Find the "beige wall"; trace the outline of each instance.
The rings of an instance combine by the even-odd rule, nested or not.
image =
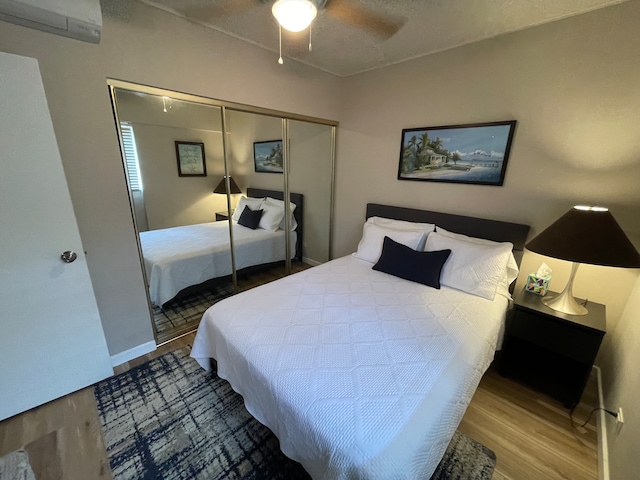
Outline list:
[[[118,89],[116,93],[119,120],[128,122],[133,126],[143,187],[147,224],[150,230],[215,221],[215,212],[226,211],[226,196],[211,193],[224,174],[224,164],[221,134],[221,108],[213,106],[171,99],[164,99],[159,96],[131,92]],[[175,141],[199,142],[204,144],[207,176],[183,177],[178,176]]]
[[[620,321],[610,335],[615,348],[608,350],[608,354],[603,359],[603,366],[609,374],[604,379],[605,405],[614,411],[619,407],[623,407],[624,417],[624,426],[618,431],[615,418],[606,415],[610,459],[610,472],[612,480],[629,480],[636,479],[638,475],[638,439],[640,439],[640,417],[638,409],[638,394],[640,390],[640,375],[638,375],[638,366],[640,362],[640,290],[640,278],[637,279]]]
[[[531,225],[534,236],[575,204],[607,205],[623,227],[640,245],[640,189],[636,186],[640,175],[640,135],[636,134],[640,123],[640,63],[636,61],[640,48],[640,34],[635,21],[640,17],[640,1],[623,4],[345,79],[338,145],[335,250],[337,256],[353,251],[360,236],[366,203],[373,201],[513,221]],[[504,186],[497,187],[396,180],[402,128],[518,119]],[[617,323],[638,271],[583,265],[579,270],[574,293],[607,305],[610,330]],[[554,270],[551,288],[560,289],[568,278],[570,263],[551,259],[544,259]],[[536,269],[544,258],[527,253],[522,266],[525,273]]]
[[[636,25],[640,14],[640,1],[630,2],[346,79],[344,83],[336,176],[335,251],[336,257],[354,250],[360,237],[366,202],[374,201],[531,224],[533,237],[575,204],[607,205],[638,248],[640,244],[640,136],[637,132],[640,121],[640,31]],[[608,330],[597,363],[602,364],[607,408],[625,407],[626,424],[620,436],[611,442],[611,478],[618,480],[636,478],[640,413],[636,406],[640,389],[636,367],[640,362],[638,270],[581,265],[573,293],[607,305]],[[396,181],[402,128],[517,119],[518,125],[503,187],[496,187]],[[570,263],[551,259],[528,252],[523,259],[522,274],[535,270],[545,260],[554,270],[551,288],[562,289],[569,275]]]
[[[227,111],[228,128],[231,133],[227,136],[229,149],[229,165],[230,173],[244,193],[248,187],[268,189],[282,191],[284,187],[284,175],[275,173],[255,172],[253,156],[253,142],[283,139],[281,118],[251,113],[235,111]]]
[[[0,51],[38,58],[56,134],[83,242],[110,353],[114,355],[153,340],[151,325],[115,128],[106,83],[109,77],[215,98],[331,119],[338,118],[338,79],[287,60],[283,66],[278,65],[276,55],[136,2],[103,2],[104,24],[102,42],[97,46],[5,23],[0,26]],[[116,15],[110,13],[115,5],[125,9]]]
[[[211,193],[224,174],[224,167],[220,132],[171,127],[161,127],[150,125],[133,123],[138,150],[148,225],[150,230],[215,221],[215,212],[226,211],[226,196]],[[175,146],[175,140],[180,141],[204,143],[207,176],[180,177],[178,173]]]

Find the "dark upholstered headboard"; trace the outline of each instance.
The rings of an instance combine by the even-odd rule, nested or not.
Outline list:
[[[435,224],[449,231],[466,235],[502,242],[510,242],[514,245],[513,250],[516,261],[520,265],[522,258],[525,244],[530,227],[526,225],[486,219],[422,210],[377,204],[367,204],[366,218],[376,216],[400,220]]]
[[[297,237],[295,259],[302,262],[302,251],[304,227],[303,216],[303,194],[290,193],[290,201],[296,205],[296,208],[293,213],[297,223],[297,229],[296,227]],[[284,200],[284,195],[282,191],[277,191],[262,189],[247,187],[247,196],[255,198],[269,197],[280,200]]]

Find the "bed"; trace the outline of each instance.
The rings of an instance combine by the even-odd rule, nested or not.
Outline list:
[[[222,301],[205,312],[190,354],[206,369],[211,368],[210,358],[216,359],[218,375],[228,381],[244,398],[247,410],[279,438],[282,452],[302,465],[314,479],[394,478],[427,479],[434,472],[498,346],[510,298],[508,287],[487,299],[444,285],[437,289],[374,270],[369,262],[351,254]],[[381,218],[438,224],[443,233],[429,233],[425,245],[449,231],[499,242],[512,242],[516,264],[521,257],[529,227],[522,225],[369,203],[366,222]]]
[[[221,221],[155,230],[140,233],[140,242],[144,260],[151,302],[160,306],[168,302],[184,289],[213,279],[231,275],[232,271],[229,236],[229,224],[225,221]],[[274,232],[258,228],[254,230],[242,226],[232,221],[236,270],[285,260],[285,231],[279,230]],[[293,213],[297,223],[295,231],[290,232],[291,258],[302,259],[302,242],[296,239],[302,238],[303,226],[303,195],[291,193],[290,197],[296,208]],[[247,196],[256,198],[269,197],[281,200],[283,196],[282,192],[250,188],[247,191]]]

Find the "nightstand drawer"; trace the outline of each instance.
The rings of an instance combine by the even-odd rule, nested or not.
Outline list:
[[[601,342],[602,332],[592,331],[558,319],[531,314],[524,310],[517,308],[511,326],[510,335],[521,339],[551,351],[558,353],[575,360],[591,364],[595,358]]]

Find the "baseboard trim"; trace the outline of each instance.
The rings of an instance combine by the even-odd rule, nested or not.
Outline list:
[[[321,262],[316,261],[307,257],[302,257],[303,264],[304,263],[312,266],[316,266],[321,265]]]
[[[150,341],[115,355],[111,356],[111,362],[113,367],[117,366],[156,350],[157,346],[155,341]]]
[[[606,421],[606,413],[604,410],[604,405],[601,370],[598,366],[594,365],[593,368],[595,369],[597,382],[598,396],[598,406],[601,410],[598,410],[597,423],[598,445],[598,476],[599,480],[610,480],[609,469],[608,443]]]

